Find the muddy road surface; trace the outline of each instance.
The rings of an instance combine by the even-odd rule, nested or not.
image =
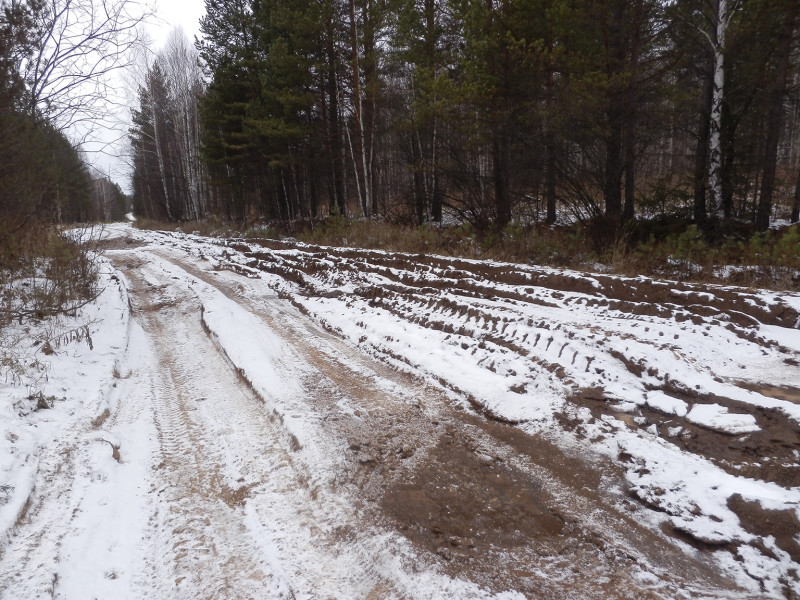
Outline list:
[[[28,508],[0,555],[0,598],[72,598],[81,527],[122,527],[136,541],[122,565],[130,591],[117,597],[191,598],[798,598],[800,449],[800,299],[789,295],[430,257],[302,246],[264,240],[220,241],[113,226],[103,251],[127,292],[130,310],[126,357],[117,374],[125,393],[101,423],[86,424],[49,451]],[[67,452],[96,430],[115,436],[106,447],[138,487],[135,495],[109,494],[117,523],[82,518],[93,481],[80,452]]]

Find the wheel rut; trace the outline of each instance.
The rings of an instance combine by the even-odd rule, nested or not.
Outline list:
[[[235,275],[204,270],[173,251],[158,251],[159,256],[258,316],[313,367],[303,382],[313,409],[320,414],[328,435],[340,441],[344,462],[336,484],[349,490],[363,513],[387,524],[410,541],[423,557],[454,578],[465,578],[496,592],[517,590],[532,598],[567,598],[578,588],[588,597],[646,597],[648,586],[641,582],[655,577],[655,587],[670,597],[686,597],[731,585],[712,568],[689,558],[668,539],[637,522],[636,507],[625,496],[622,472],[612,464],[570,455],[549,440],[471,413],[458,397],[369,358],[299,314],[293,306],[276,296],[259,295]],[[509,569],[510,563],[528,566]]]
[[[204,598],[343,597],[362,587],[367,593],[378,585],[389,599],[405,597],[374,564],[376,537],[357,538],[342,552],[344,532],[355,530],[358,518],[347,497],[339,499],[335,473],[323,478],[305,464],[282,423],[292,416],[279,413],[252,391],[209,336],[201,321],[201,304],[188,286],[180,285],[154,263],[143,263],[123,271],[130,281],[135,320],[139,320],[152,343],[156,362],[150,383],[160,450],[152,493],[158,497],[151,536],[163,560],[152,565],[154,581],[168,582],[160,591],[162,597],[184,597],[190,593]],[[120,256],[116,262],[120,268],[132,263]]]

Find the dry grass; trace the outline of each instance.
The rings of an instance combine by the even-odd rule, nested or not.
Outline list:
[[[14,320],[23,320],[29,318],[41,319],[53,315],[74,313],[77,309],[97,296],[97,262],[89,244],[85,241],[67,237],[53,227],[33,226],[22,234],[4,240],[0,253],[0,328]]]
[[[800,289],[800,224],[764,235],[755,235],[745,227],[727,231],[703,232],[685,221],[665,219],[657,222],[640,222],[616,236],[602,222],[560,227],[511,225],[504,230],[478,231],[468,225],[454,226],[425,225],[420,227],[396,225],[381,221],[349,220],[339,217],[330,217],[316,222],[296,222],[289,225],[277,223],[257,223],[243,230],[217,220],[182,226],[183,231],[219,237],[251,237],[292,239],[315,245],[355,247],[416,254],[434,254],[465,258],[493,260],[608,272],[626,275],[641,275],[706,283],[721,282],[743,286],[779,289]],[[174,225],[137,220],[138,228],[176,230]]]
[[[106,421],[110,415],[110,411],[107,407],[103,412],[93,419],[92,418],[91,424],[92,428],[97,429],[101,428]]]

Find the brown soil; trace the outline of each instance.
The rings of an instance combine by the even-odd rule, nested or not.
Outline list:
[[[766,385],[753,385],[743,382],[738,385],[744,388],[761,394],[770,397],[795,403],[800,404],[800,388],[786,387],[778,387]]]
[[[346,466],[338,481],[356,491],[366,517],[389,523],[449,575],[470,579],[490,590],[517,590],[533,598],[570,597],[577,589],[586,598],[649,597],[649,588],[635,581],[635,568],[655,565],[662,596],[692,596],[692,590],[737,589],[708,564],[707,548],[697,543],[700,555],[691,557],[675,545],[672,531],[664,533],[648,524],[650,509],[628,500],[624,458],[617,463],[588,454],[576,455],[544,438],[493,420],[492,414],[470,414],[439,390],[432,389],[411,377],[370,361],[369,369],[409,390],[415,401],[393,398],[318,349],[310,332],[282,320],[274,304],[268,308],[212,275],[173,257],[172,261],[263,318],[317,368],[321,376],[305,383],[315,404],[326,411],[326,428],[341,440]],[[449,325],[435,313],[463,314],[466,326],[451,333],[493,344],[512,353],[526,352],[503,336],[507,323],[471,304],[468,299],[504,298],[514,303],[543,304],[575,294],[576,305],[595,304],[627,315],[669,317],[702,325],[725,325],[741,336],[757,340],[757,324],[792,324],[799,314],[785,306],[776,311],[745,291],[592,275],[601,287],[572,274],[541,274],[532,269],[481,264],[419,256],[389,255],[367,251],[303,248],[304,253],[276,256],[267,250],[293,247],[287,242],[231,243],[250,258],[248,268],[275,274],[302,287],[298,297],[330,294],[313,280],[336,281],[340,270],[368,271],[386,276],[386,285],[360,287],[355,294],[405,319],[426,306],[427,319],[416,317],[420,326],[442,330]],[[800,472],[793,452],[800,449],[800,428],[782,413],[710,395],[699,395],[668,383],[666,376],[663,391],[693,404],[716,402],[735,412],[753,414],[762,430],[746,436],[729,436],[644,407],[636,414],[646,420],[639,426],[630,415],[617,413],[600,390],[582,390],[572,398],[573,405],[589,407],[594,418],[611,414],[633,427],[683,428],[671,441],[688,452],[706,457],[730,472],[790,486],[800,485]],[[797,533],[799,526],[784,514],[770,515],[763,525],[755,508],[732,499],[731,506],[751,533],[770,536],[781,526]],[[568,384],[562,365],[532,355],[528,358]],[[581,421],[565,413],[558,422],[579,439],[585,430]],[[617,353],[630,372],[640,377],[654,368]],[[567,589],[541,573],[569,573]],[[337,347],[354,361],[369,361],[341,343]],[[344,413],[337,403],[342,397],[355,406],[353,414]],[[541,322],[544,348],[551,324]],[[498,292],[496,282],[520,287]],[[289,297],[296,307],[305,311],[302,301]],[[390,267],[417,273],[391,273]],[[778,545],[790,547],[785,535]],[[415,276],[430,272],[431,279]]]
[[[451,428],[426,455],[426,464],[436,467],[415,469],[407,481],[398,481],[388,488],[383,500],[383,508],[402,525],[403,529],[428,548],[447,558],[468,559],[483,555],[494,547],[510,549],[538,540],[552,541],[554,537],[564,537],[565,520],[558,512],[550,508],[555,503],[539,482],[531,482],[519,471],[502,464],[500,459],[477,451]]]
[[[733,494],[728,501],[728,507],[734,511],[748,530],[757,535],[774,537],[778,547],[789,554],[794,562],[800,563],[800,544],[795,537],[800,529],[800,523],[795,510],[786,510],[778,511],[764,509],[759,502],[749,502],[744,500],[740,494]]]
[[[517,590],[532,598],[567,598],[578,589],[585,598],[656,598],[634,578],[636,570],[644,565],[657,565],[659,584],[673,596],[685,595],[684,589],[731,588],[731,584],[708,567],[685,556],[667,537],[648,529],[637,518],[639,509],[627,500],[622,470],[610,462],[587,456],[572,456],[542,436],[532,436],[515,427],[465,412],[441,392],[405,375],[362,357],[334,338],[329,339],[343,352],[408,390],[414,402],[389,396],[372,386],[369,379],[321,352],[308,331],[296,329],[271,308],[267,311],[254,299],[208,273],[161,254],[261,316],[319,370],[320,375],[305,382],[312,400],[326,412],[326,429],[341,438],[348,467],[338,477],[340,484],[352,486],[360,502],[364,517],[387,522],[449,575],[474,581],[486,589],[497,591]],[[353,415],[345,414],[335,402],[343,397],[353,404]],[[547,573],[570,573],[570,583],[566,586]]]
[[[711,394],[692,394],[686,390],[680,391],[673,386],[663,391],[690,404],[718,404],[729,408],[732,413],[753,415],[761,431],[740,435],[730,435],[699,426],[682,417],[660,413],[647,406],[638,406],[634,414],[620,414],[606,398],[602,390],[583,390],[570,398],[576,405],[588,407],[595,419],[607,414],[623,420],[632,428],[646,429],[654,424],[658,427],[659,434],[683,450],[703,456],[731,474],[773,482],[785,487],[800,487],[800,467],[794,453],[800,450],[800,425],[776,409],[761,408]],[[579,421],[566,421],[567,427],[574,430],[581,426]],[[679,433],[669,437],[668,430],[681,428]],[[632,417],[643,417],[638,424]]]
[[[348,449],[365,500],[377,501],[387,519],[417,547],[444,561],[441,568],[454,577],[467,578],[495,591],[518,590],[534,598],[564,598],[579,588],[587,598],[648,598],[650,593],[631,579],[639,564],[659,564],[661,584],[675,593],[690,580],[693,585],[726,585],[710,570],[688,559],[662,537],[643,526],[637,519],[639,509],[624,498],[622,471],[607,461],[590,461],[585,457],[573,457],[541,436],[531,436],[514,427],[457,412],[428,439],[418,435],[398,449],[387,449],[385,442],[397,444],[404,436],[404,430],[417,428],[413,420],[407,429],[396,423],[392,426],[383,420],[365,429],[382,432],[372,442],[351,444]],[[539,574],[556,569],[572,571],[570,585],[560,588]],[[681,573],[681,584],[668,573]]]
[[[397,278],[389,272],[389,268],[411,271],[429,271],[437,274],[437,280],[420,283],[416,280],[399,278],[401,283],[420,286],[431,285],[441,288],[444,284],[451,292],[461,291],[471,296],[518,296],[523,301],[526,296],[510,291],[498,291],[494,286],[495,282],[512,286],[536,286],[556,291],[583,294],[595,297],[612,308],[635,314],[637,310],[649,310],[646,305],[660,305],[658,309],[686,313],[702,322],[714,318],[729,322],[738,327],[747,329],[755,327],[759,323],[792,327],[800,320],[800,313],[786,304],[767,305],[762,299],[741,289],[674,282],[664,282],[643,278],[629,278],[596,274],[544,273],[519,265],[499,265],[421,255],[388,254],[367,250],[304,246],[305,256],[292,260],[294,267],[311,275],[331,267],[316,264],[318,260],[344,259],[359,262],[359,269],[378,270],[384,275]],[[231,246],[249,256],[268,261],[272,259],[267,255],[252,251],[253,246],[278,250],[294,248],[291,243],[266,240],[248,240],[247,243],[232,241]],[[592,280],[599,284],[599,288],[592,284]]]

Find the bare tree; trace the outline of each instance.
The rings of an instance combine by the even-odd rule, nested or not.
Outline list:
[[[136,203],[149,216],[161,216],[171,220],[195,220],[205,216],[207,196],[205,166],[200,156],[201,132],[198,102],[204,88],[198,51],[191,45],[181,29],[172,30],[164,48],[156,54],[143,54],[139,55],[138,109],[134,109],[131,135],[132,165]]]
[[[200,155],[201,134],[198,107],[198,100],[203,90],[203,81],[199,54],[181,29],[176,29],[171,32],[166,45],[160,56],[167,78],[170,82],[172,120],[180,173],[185,189],[183,208],[184,218],[198,219],[205,214],[205,174]]]
[[[34,50],[20,67],[27,85],[27,103],[29,111],[45,118],[61,130],[73,128],[79,124],[95,121],[109,112],[110,74],[129,64],[131,50],[138,41],[137,29],[149,14],[146,6],[135,0],[46,0],[37,11]]]

